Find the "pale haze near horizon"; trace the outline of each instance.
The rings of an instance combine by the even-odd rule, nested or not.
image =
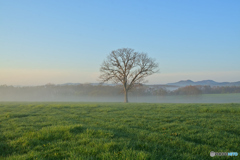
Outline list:
[[[24,1],[2,1],[0,5],[0,18],[1,22],[0,29],[0,85],[4,84],[11,85],[43,85],[47,83],[61,84],[64,83],[96,83],[100,74],[99,69],[102,62],[111,51],[121,48],[132,48],[136,51],[147,53],[159,63],[160,73],[154,75],[147,78],[149,84],[164,84],[189,79],[195,81],[205,80],[210,79],[219,82],[231,82],[240,81],[240,23],[239,19],[240,15],[240,1],[235,0],[231,1],[173,1],[169,2],[165,1],[114,1],[31,1]]]

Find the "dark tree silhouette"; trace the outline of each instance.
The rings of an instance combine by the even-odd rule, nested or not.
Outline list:
[[[128,91],[138,84],[144,83],[146,77],[155,73],[158,72],[158,63],[156,63],[154,59],[148,57],[146,53],[142,53],[134,52],[134,50],[129,48],[123,48],[121,49],[115,50],[110,53],[107,57],[107,58],[102,64],[100,70],[101,74],[99,78],[102,83],[109,81],[116,83],[122,83],[123,85],[125,96],[125,101],[127,104],[128,100]]]

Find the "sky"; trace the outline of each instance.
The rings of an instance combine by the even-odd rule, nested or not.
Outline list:
[[[159,64],[160,72],[147,78],[149,84],[162,84],[180,81],[189,79],[195,81],[206,80],[210,79],[219,82],[231,82],[240,81],[240,0],[234,0],[229,1],[223,0],[203,0],[199,1],[185,0],[173,0],[169,1],[163,0],[123,0],[119,1],[115,0],[34,0],[0,0],[0,85],[43,85],[49,83],[57,84],[68,83],[96,83],[100,74],[100,66],[109,53],[120,48],[131,48],[138,52],[142,52],[147,53],[149,57],[155,58]]]

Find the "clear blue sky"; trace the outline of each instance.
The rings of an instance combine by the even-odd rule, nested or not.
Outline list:
[[[141,0],[123,0],[119,1],[115,0],[97,0],[93,1],[87,0],[34,0],[0,0],[0,84],[15,85],[36,85],[50,83],[83,82],[97,82],[100,65],[109,53],[113,50],[125,47],[132,48],[136,51],[148,53],[149,56],[155,58],[159,64],[161,72],[148,78],[149,83],[161,83],[175,82],[181,80],[190,79],[195,81],[209,79],[221,82],[224,81],[240,81],[240,0],[228,0],[173,0],[169,1],[165,0],[157,0],[153,1]]]

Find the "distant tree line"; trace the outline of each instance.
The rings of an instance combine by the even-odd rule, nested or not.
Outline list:
[[[212,86],[214,87],[208,86],[190,86],[192,85],[188,86],[182,87],[172,91],[168,91],[165,89],[161,88],[157,90],[154,91],[155,95],[191,95],[208,94],[219,94],[236,93],[240,93],[240,86]]]
[[[0,85],[0,101],[9,100],[25,100],[23,99],[30,100],[44,100],[65,99],[71,100],[71,99],[76,99],[79,97],[102,97],[123,96],[124,92],[122,86],[118,85],[114,86],[109,86],[97,85],[99,86],[89,84],[69,85],[61,85],[48,84],[41,86],[30,86],[18,87],[14,86]],[[159,88],[142,85],[137,87],[133,90],[129,91],[129,96],[156,96],[179,95],[189,95],[212,94],[217,94],[236,93],[240,93],[240,86],[225,86],[219,87],[213,86],[215,87],[207,86],[190,86],[182,87],[172,91],[170,91],[163,87]]]

